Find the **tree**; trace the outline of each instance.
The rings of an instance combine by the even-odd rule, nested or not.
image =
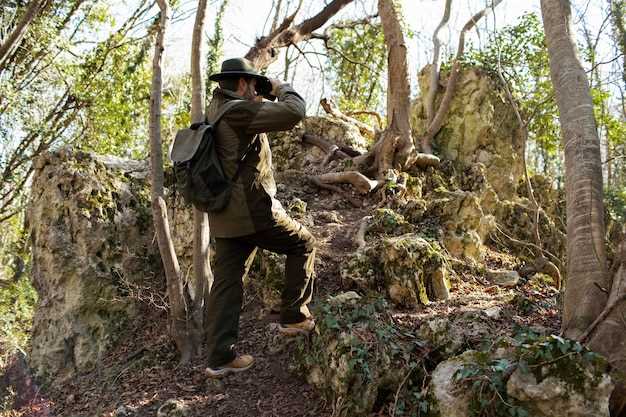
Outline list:
[[[267,67],[278,58],[277,48],[287,47],[292,44],[296,44],[311,37],[312,33],[323,25],[343,8],[354,0],[333,0],[324,7],[319,13],[297,25],[291,25],[300,9],[299,6],[292,15],[286,17],[280,25],[272,29],[269,34],[258,39],[244,57],[248,59],[259,69],[263,69]]]
[[[188,362],[193,352],[192,342],[188,329],[182,285],[180,268],[170,233],[169,224],[163,186],[164,178],[161,139],[161,104],[162,86],[161,65],[164,48],[164,39],[169,18],[169,5],[167,0],[158,0],[160,11],[160,21],[158,27],[154,50],[152,83],[150,99],[150,139],[151,195],[153,218],[159,248],[165,271],[169,304],[169,330],[181,354],[181,362]]]
[[[204,333],[204,312],[206,308],[206,303],[212,282],[212,275],[209,262],[210,250],[210,235],[208,215],[194,207],[193,211],[194,227],[194,240],[193,259],[194,277],[192,297],[191,317],[193,322],[193,332],[194,344],[199,351]],[[204,121],[204,110],[205,89],[201,62],[203,40],[202,38],[207,5],[207,0],[199,0],[197,9],[192,38],[191,63],[192,96],[191,109],[191,119],[194,124]]]
[[[2,71],[6,62],[19,46],[21,43],[28,30],[30,25],[44,7],[48,0],[33,0],[28,5],[22,17],[13,30],[0,45],[0,71]]]
[[[612,365],[622,370],[626,370],[626,339],[624,335],[623,315],[626,311],[626,287],[626,247],[622,246],[616,255],[612,267],[607,268],[602,177],[602,166],[600,156],[600,143],[594,118],[593,105],[586,73],[578,58],[575,43],[572,37],[570,4],[568,0],[541,0],[541,8],[550,62],[551,76],[555,89],[561,127],[562,143],[565,153],[566,214],[567,218],[567,282],[565,292],[562,331],[566,336],[587,343],[594,350],[604,355]],[[621,408],[623,404],[624,382],[613,396],[613,408]]]

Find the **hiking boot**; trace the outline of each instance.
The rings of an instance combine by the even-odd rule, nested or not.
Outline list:
[[[254,358],[250,355],[238,355],[235,359],[228,363],[224,365],[217,367],[207,367],[206,370],[207,375],[212,378],[219,378],[232,373],[236,373],[244,371],[249,369],[254,363]]]
[[[284,335],[289,336],[304,335],[308,335],[315,327],[315,322],[312,318],[308,318],[303,321],[298,323],[288,324],[280,324],[278,328],[279,332]]]

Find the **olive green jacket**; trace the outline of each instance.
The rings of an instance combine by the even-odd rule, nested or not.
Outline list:
[[[234,184],[230,202],[224,210],[217,213],[209,213],[210,228],[212,236],[222,238],[245,236],[281,224],[298,229],[299,225],[289,218],[279,201],[275,199],[276,187],[273,175],[271,152],[267,136],[263,132],[290,130],[305,117],[305,102],[287,83],[279,87],[277,102],[256,102],[247,100],[235,105],[221,118],[216,129],[216,149],[228,177],[233,178],[239,161],[255,138],[258,137],[243,160],[238,179]],[[243,98],[232,91],[216,88],[207,109],[207,119],[212,122],[222,104],[233,99],[243,100]]]

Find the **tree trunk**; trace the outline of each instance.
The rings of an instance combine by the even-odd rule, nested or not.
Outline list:
[[[449,20],[452,0],[446,0],[444,8],[444,14],[441,21],[437,27],[433,35],[433,60],[431,70],[430,80],[428,93],[425,100],[425,110],[427,118],[427,123],[430,124],[434,117],[434,103],[439,81],[439,63],[441,43],[439,37],[439,31],[446,25]]]
[[[204,329],[206,325],[204,318],[204,313],[212,281],[212,275],[209,261],[210,245],[210,234],[208,218],[207,214],[193,207],[194,231],[193,265],[194,273],[192,299],[192,313],[193,327],[192,336],[197,354],[204,339]],[[204,85],[203,72],[201,67],[204,23],[206,14],[207,0],[199,0],[192,36],[191,65],[192,94],[191,109],[191,119],[193,123],[203,122],[205,116],[203,111],[204,97]]]
[[[607,300],[607,295],[598,288],[611,288],[607,277],[606,254],[604,244],[605,231],[600,143],[597,132],[589,86],[585,71],[578,58],[571,25],[571,13],[569,0],[541,0],[541,6],[544,28],[550,61],[550,69],[560,115],[562,143],[565,153],[565,171],[567,234],[567,276],[562,327],[563,333],[570,338],[578,338],[600,314]]]
[[[181,355],[181,362],[187,362],[190,358],[192,350],[192,345],[187,326],[186,313],[181,282],[181,274],[173,243],[171,239],[163,188],[164,178],[162,154],[161,131],[160,125],[162,85],[161,65],[164,48],[164,41],[169,15],[169,6],[166,0],[157,0],[161,11],[153,59],[153,70],[150,103],[150,115],[149,130],[150,140],[151,194],[153,218],[159,248],[165,272],[169,305],[169,329]]]
[[[20,44],[27,32],[30,25],[42,9],[46,1],[47,0],[32,0],[28,6],[22,17],[6,40],[6,41],[0,44],[0,72],[2,71],[11,55],[13,54]]]
[[[626,90],[626,32],[624,15],[626,7],[624,0],[609,0],[609,3],[612,15],[612,21],[614,29],[614,35],[618,49],[621,53],[623,62],[622,69],[622,75],[623,86]]]
[[[411,133],[410,118],[410,84],[408,72],[407,49],[400,20],[401,13],[400,6],[392,0],[378,0],[378,10],[383,28],[385,42],[388,52],[388,74],[387,113],[388,129],[381,135],[380,144],[373,147],[385,155],[376,155],[378,177],[383,176],[384,172],[391,168],[401,168],[410,163],[410,158],[414,156],[415,150]],[[388,146],[390,142],[394,142],[394,146]]]
[[[312,32],[323,26],[326,22],[340,11],[345,6],[354,0],[333,0],[324,7],[319,13],[295,26],[291,26],[298,12],[299,8],[291,15],[285,18],[282,23],[267,35],[260,38],[244,57],[248,59],[259,69],[265,68],[275,61],[278,57],[278,53],[276,49],[300,42],[310,38]]]

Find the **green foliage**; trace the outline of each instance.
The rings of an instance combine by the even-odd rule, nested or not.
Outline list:
[[[507,381],[515,370],[526,373],[532,373],[538,383],[550,376],[554,376],[565,382],[569,389],[584,394],[586,380],[591,376],[591,384],[600,383],[601,374],[607,370],[607,363],[601,356],[588,350],[578,342],[554,335],[540,336],[531,332],[520,332],[515,335],[512,345],[507,342],[494,346],[510,351],[505,357],[494,359],[492,352],[476,352],[473,362],[464,364],[453,376],[456,383],[471,391],[470,408],[470,417],[528,417],[531,412],[507,394]]]
[[[338,106],[345,112],[378,109],[381,103],[383,96],[382,74],[386,64],[386,51],[381,23],[371,23],[345,28],[340,26],[332,30],[329,34],[332,44],[328,52],[330,70],[334,75],[333,86],[338,95]]]
[[[5,365],[8,357],[18,349],[24,349],[28,342],[34,307],[36,300],[36,292],[29,282],[29,258],[27,245],[28,239],[22,229],[21,216],[17,216],[4,223],[3,233],[0,239],[0,369]]]
[[[605,202],[606,206],[611,218],[618,224],[626,224],[626,188],[622,187],[609,187],[605,189]]]
[[[211,91],[213,87],[213,82],[208,79],[209,76],[219,71],[221,61],[223,57],[223,19],[228,2],[228,0],[223,0],[216,16],[214,34],[208,41],[208,48],[206,68],[206,94],[207,98],[210,98]]]
[[[128,43],[111,51],[105,63],[105,69],[87,83],[77,83],[76,90],[83,100],[89,103],[84,113],[85,129],[81,147],[85,150],[103,154],[110,154],[138,159],[145,157],[147,153],[148,123],[151,75],[151,70],[147,62],[148,56],[145,52],[144,45]]]
[[[31,285],[28,279],[24,277],[16,282],[12,282],[6,286],[0,286],[0,351],[2,354],[0,357],[0,369],[4,366],[9,355],[19,349],[24,349],[28,343],[34,308],[37,299],[37,295],[35,289]]]

